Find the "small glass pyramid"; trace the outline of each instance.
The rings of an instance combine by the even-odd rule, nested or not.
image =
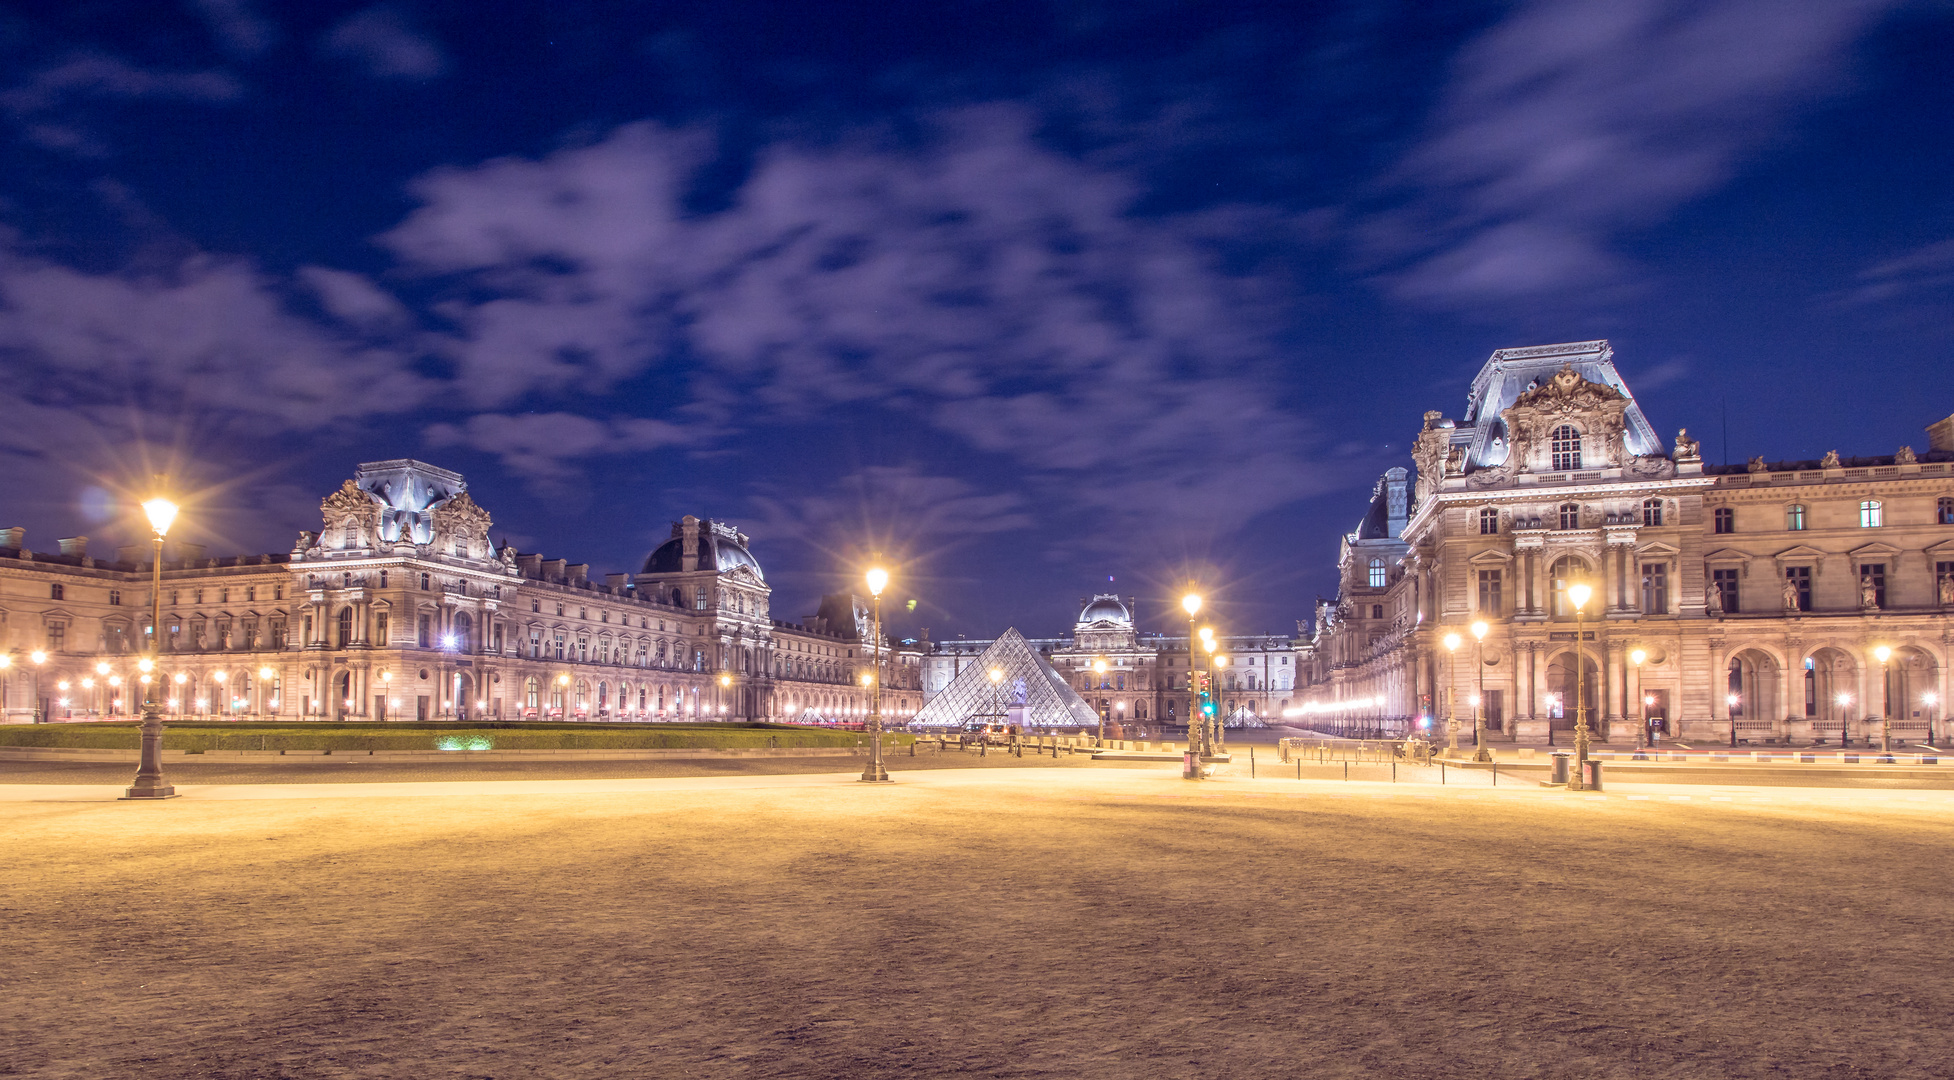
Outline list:
[[[1014,723],[1035,728],[1095,726],[1098,716],[1046,659],[1034,651],[1015,628],[1010,628],[958,674],[952,682],[921,708],[912,721],[913,726],[959,727],[967,723]],[[1001,671],[1001,678],[993,682],[991,671]]]

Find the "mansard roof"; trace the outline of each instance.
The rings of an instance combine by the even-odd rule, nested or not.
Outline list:
[[[1626,453],[1635,456],[1665,455],[1666,450],[1612,362],[1612,350],[1606,339],[1496,350],[1472,382],[1464,418],[1458,421],[1450,445],[1467,447],[1466,471],[1496,466],[1505,462],[1511,439],[1500,416],[1526,392],[1548,383],[1557,370],[1568,365],[1586,381],[1609,387],[1629,399],[1624,416],[1624,441]]]

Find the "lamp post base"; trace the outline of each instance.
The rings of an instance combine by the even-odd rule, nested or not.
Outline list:
[[[180,797],[171,784],[152,787],[131,787],[126,789],[124,795],[119,797],[117,801],[155,801]]]
[[[176,797],[174,786],[165,782],[160,765],[160,757],[163,728],[160,708],[153,703],[145,703],[140,729],[140,760],[138,773],[119,801],[164,799]]]
[[[1202,768],[1199,754],[1191,749],[1183,754],[1183,779],[1199,780],[1203,778]]]
[[[891,782],[889,774],[880,762],[871,762],[865,769],[859,780],[863,782]]]

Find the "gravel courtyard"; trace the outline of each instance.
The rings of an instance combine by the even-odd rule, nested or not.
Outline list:
[[[6,857],[0,871],[8,947],[0,951],[0,1076],[57,1077],[992,1077],[1947,1077],[1954,1057],[1949,793],[1640,787],[1606,795],[1266,779],[1187,784],[1158,769],[941,769],[871,788],[834,774],[206,788],[162,805],[87,801],[105,790],[41,784],[0,787]]]

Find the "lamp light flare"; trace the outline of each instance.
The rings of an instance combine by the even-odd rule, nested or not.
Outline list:
[[[867,571],[865,578],[867,586],[873,596],[879,597],[889,581],[890,576],[886,570],[880,567],[873,567]]]
[[[178,506],[165,498],[157,497],[144,502],[140,505],[158,539],[164,537],[178,514]]]
[[[1475,639],[1483,641],[1490,628],[1488,624],[1482,620],[1475,620],[1469,627],[1471,633]]]
[[[1875,648],[1873,652],[1876,659],[1883,664],[1889,660],[1892,654],[1892,650],[1884,644]]]
[[[1566,591],[1568,598],[1577,611],[1584,609],[1586,604],[1592,596],[1593,592],[1592,587],[1582,581],[1567,586]]]
[[[1200,610],[1203,600],[1199,594],[1189,593],[1182,598],[1181,606],[1191,617]]]
[[[40,650],[35,650],[28,655],[31,662],[37,665],[45,663],[47,659],[47,652]]]
[[[1450,651],[1455,651],[1461,645],[1462,639],[1460,635],[1455,632],[1445,634],[1443,641],[1444,646]]]
[[[1635,665],[1639,665],[1645,662],[1647,658],[1647,652],[1642,649],[1638,648],[1631,651],[1630,658]]]

